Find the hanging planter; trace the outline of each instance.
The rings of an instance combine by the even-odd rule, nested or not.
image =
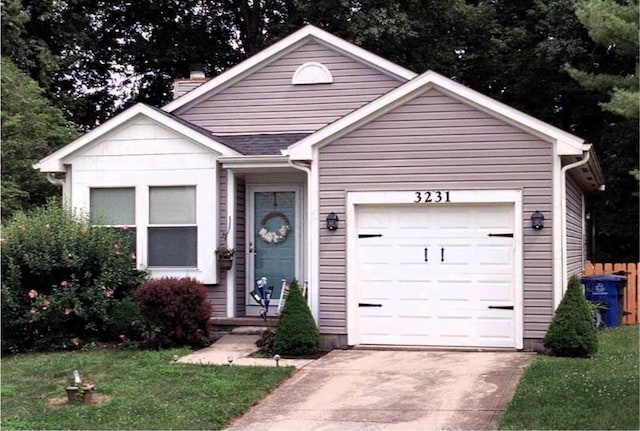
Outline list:
[[[231,269],[233,264],[233,258],[236,250],[223,247],[221,247],[216,250],[218,265],[218,269],[226,271]]]

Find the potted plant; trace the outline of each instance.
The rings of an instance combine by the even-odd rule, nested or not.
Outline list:
[[[95,384],[89,380],[90,379],[84,378],[82,384],[82,389],[83,403],[85,404],[89,404],[92,402],[93,398],[93,391],[95,387]]]
[[[79,392],[79,387],[74,384],[75,383],[71,383],[65,387],[65,390],[67,394],[68,402],[69,404],[73,404],[76,400]]]
[[[231,269],[233,262],[233,258],[235,253],[234,249],[221,246],[216,251],[218,263],[218,267],[222,270],[227,270]]]

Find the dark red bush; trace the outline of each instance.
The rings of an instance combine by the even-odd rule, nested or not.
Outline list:
[[[134,295],[141,313],[145,321],[145,345],[155,348],[178,347],[182,346],[201,347],[209,343],[209,320],[211,316],[212,308],[208,300],[205,286],[196,280],[191,278],[162,277],[164,278],[150,280],[143,284],[135,290]]]

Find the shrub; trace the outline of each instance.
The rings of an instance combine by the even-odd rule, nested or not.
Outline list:
[[[108,337],[110,321],[109,314],[112,304],[131,294],[132,290],[147,278],[147,273],[135,269],[129,252],[130,238],[116,229],[90,226],[86,217],[66,211],[59,202],[55,200],[29,213],[18,213],[2,227],[2,252],[1,259],[2,281],[2,352],[15,352],[29,350],[53,350],[70,347],[75,348],[88,341]]]
[[[275,333],[272,329],[268,328],[262,332],[260,338],[256,341],[256,345],[259,349],[258,351],[263,354],[268,354],[273,353],[273,345]]]
[[[200,347],[209,344],[209,323],[212,310],[204,285],[192,278],[163,277],[163,278],[149,280],[135,290],[134,295],[145,323],[145,343],[148,347],[159,348],[178,346]]]
[[[320,337],[319,332],[311,313],[306,303],[298,286],[298,282],[294,279],[290,284],[288,296],[281,313],[275,333],[273,344],[273,352],[278,354],[295,356],[312,354],[318,351],[320,343]]]
[[[550,349],[553,355],[571,357],[589,357],[597,351],[598,346],[596,329],[593,324],[593,317],[592,312],[581,288],[579,278],[575,275],[570,278],[567,291],[557,309],[545,336],[543,341],[545,348]]]
[[[130,296],[114,303],[110,312],[110,326],[112,338],[118,338],[122,340],[126,339],[130,340],[140,340],[144,329],[144,322],[135,299]]]

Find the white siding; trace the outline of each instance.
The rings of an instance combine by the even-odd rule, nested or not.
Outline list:
[[[66,162],[72,164],[72,206],[88,212],[90,187],[136,187],[136,225],[138,241],[137,258],[140,267],[146,266],[147,253],[146,245],[148,218],[148,195],[150,186],[196,185],[196,192],[198,236],[198,268],[159,268],[153,270],[153,276],[191,276],[207,284],[216,282],[215,250],[216,246],[216,204],[217,200],[216,177],[216,154],[172,131],[144,117],[135,117],[112,132],[93,143],[78,154],[71,154]]]

